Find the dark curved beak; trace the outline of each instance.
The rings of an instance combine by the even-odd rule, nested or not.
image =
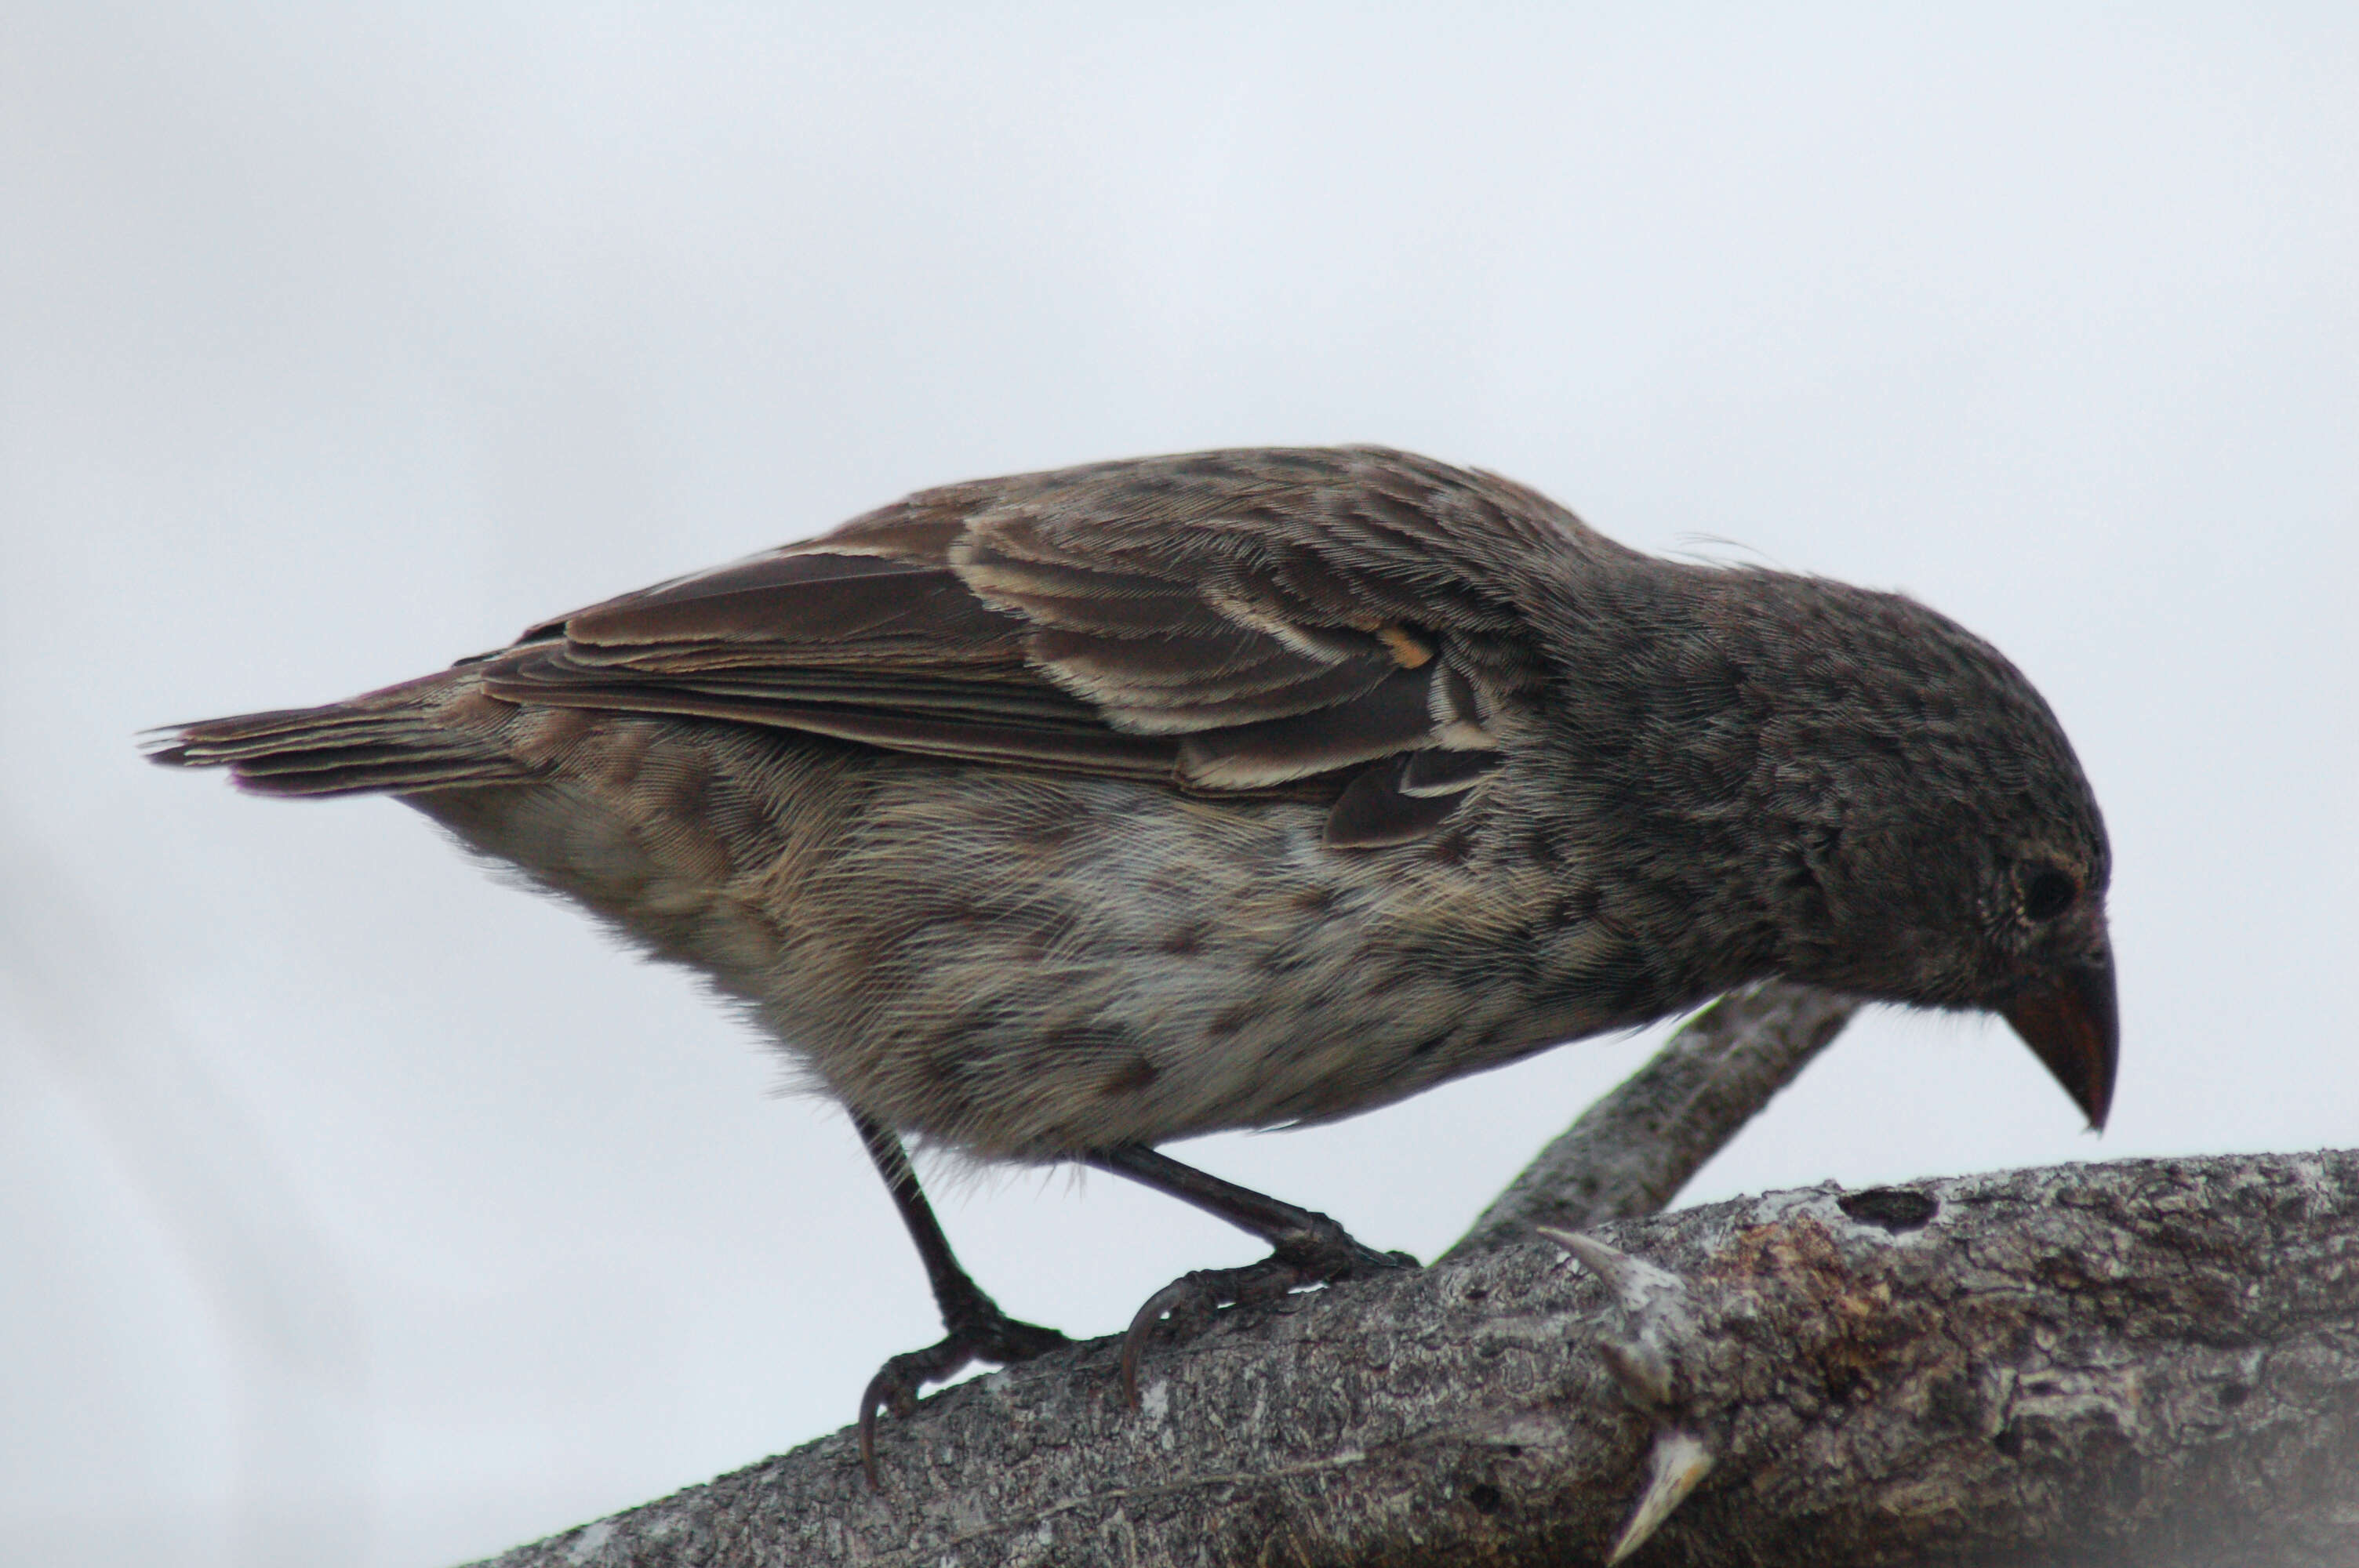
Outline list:
[[[2102,948],[2094,958],[2067,969],[2005,1008],[2004,1016],[2088,1117],[2093,1130],[2103,1130],[2109,1111],[2117,1065],[2118,1027],[2114,978],[2110,950]]]

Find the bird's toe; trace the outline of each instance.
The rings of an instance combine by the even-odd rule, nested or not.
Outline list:
[[[1321,1227],[1281,1239],[1269,1258],[1240,1268],[1191,1271],[1153,1294],[1138,1311],[1125,1333],[1120,1359],[1124,1397],[1134,1410],[1139,1406],[1138,1368],[1145,1348],[1160,1325],[1168,1321],[1180,1336],[1192,1336],[1221,1307],[1252,1307],[1274,1302],[1296,1291],[1335,1282],[1375,1271],[1419,1267],[1418,1260],[1404,1251],[1379,1252],[1364,1245],[1322,1215]]]
[[[863,1468],[871,1489],[882,1490],[875,1450],[876,1418],[886,1410],[902,1420],[914,1413],[919,1393],[926,1385],[945,1381],[975,1361],[1010,1366],[1068,1346],[1072,1342],[1060,1331],[1016,1320],[991,1305],[965,1321],[949,1325],[950,1333],[936,1345],[890,1357],[865,1387],[857,1427],[858,1445]]]

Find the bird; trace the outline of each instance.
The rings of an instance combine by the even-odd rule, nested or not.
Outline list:
[[[808,1085],[844,1106],[918,1249],[944,1324],[940,1343],[888,1359],[862,1394],[859,1451],[874,1485],[877,1421],[970,1364],[1022,1362],[1071,1342],[1005,1314],[962,1268],[915,1177],[909,1143],[988,1162],[1086,1165],[1136,1180],[1260,1237],[1267,1259],[1181,1276],[1142,1306],[1123,1342],[1125,1390],[1159,1325],[1415,1262],[1363,1244],[1333,1220],[1177,1162],[1158,1146],[1207,1132],[1330,1122],[1577,1039],[1643,1025],[1773,977],[1893,1004],[2001,1014],[2100,1130],[2113,1097],[2119,1026],[2105,905],[2112,854],[2092,787],[2050,706],[1995,648],[1911,597],[1762,567],[1657,557],[1614,543],[1539,492],[1494,473],[1367,446],[1217,450],[1119,460],[924,489],[821,535],[541,621],[510,645],[343,702],[174,726],[148,742],[158,763],[220,768],[262,796],[390,795],[745,1007]]]

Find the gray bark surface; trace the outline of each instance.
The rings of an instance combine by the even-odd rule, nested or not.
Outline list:
[[[1599,1354],[1619,1331],[1603,1286],[1544,1243],[1495,1245],[1419,1272],[1358,1280],[1255,1313],[1224,1313],[1198,1338],[1149,1354],[1137,1411],[1116,1393],[1114,1341],[1098,1341],[946,1390],[880,1433],[886,1490],[868,1490],[848,1432],[496,1560],[496,1568],[816,1563],[928,1564],[1563,1563],[1601,1562],[1638,1491],[1653,1437],[1675,1424],[1703,1438],[1717,1462],[1700,1488],[1632,1561],[1640,1563],[2136,1563],[2143,1566],[2359,1563],[2359,1152],[2124,1162],[1970,1176],[1850,1194],[1830,1187],[1774,1194],[1604,1227],[1601,1235],[1686,1281],[1689,1330],[1671,1354],[1669,1401],[1651,1412],[1632,1406]]]

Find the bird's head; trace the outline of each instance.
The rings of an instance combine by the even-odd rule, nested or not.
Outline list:
[[[1980,1009],[2003,1014],[2098,1129],[2105,1122],[2116,1073],[2117,1033],[2114,974],[2105,912],[2111,854],[2094,795],[2053,713],[2018,670],[1986,643],[1912,600],[1811,581],[1783,652],[1799,665],[1798,701],[1779,705],[1765,750],[1788,774],[1784,818],[1802,825],[1780,868],[1788,906],[1788,975],[1863,995],[1922,1006]]]

